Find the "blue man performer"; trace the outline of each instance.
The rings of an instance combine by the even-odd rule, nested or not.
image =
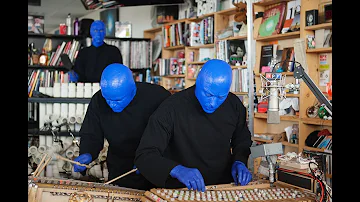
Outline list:
[[[89,104],[80,132],[80,156],[73,160],[84,164],[88,164],[97,158],[104,145],[104,137],[109,142],[108,153],[106,161],[109,172],[109,180],[113,179],[133,169],[134,165],[135,152],[137,148],[144,130],[148,122],[149,117],[166,98],[172,94],[159,85],[139,82],[134,82],[132,73],[130,69],[124,65],[116,63],[106,67],[102,73],[100,83],[101,90],[94,94]],[[146,190],[153,187],[141,174],[132,173],[113,182],[118,186]],[[74,165],[74,172],[83,172],[87,167]]]
[[[246,185],[252,180],[252,175],[247,168],[247,162],[250,154],[251,136],[247,126],[246,117],[246,109],[238,97],[229,92],[232,80],[232,70],[228,63],[221,60],[213,59],[205,63],[198,75],[195,85],[173,95],[165,100],[158,108],[150,118],[136,153],[135,164],[145,178],[158,187],[169,188],[186,188],[205,192],[205,186],[235,182],[236,185]]]
[[[120,50],[115,46],[104,43],[104,39],[106,34],[105,26],[103,22],[99,20],[95,20],[91,25],[90,30],[90,34],[92,37],[92,42],[91,46],[83,48],[79,50],[78,55],[75,61],[74,69],[69,72],[71,82],[100,82],[100,78],[103,70],[109,65],[115,63],[123,64],[122,56]]]

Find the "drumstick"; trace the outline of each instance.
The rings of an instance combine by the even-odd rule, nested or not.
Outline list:
[[[47,156],[46,152],[43,156],[43,157],[40,162],[37,166],[36,170],[33,172],[33,175],[36,176],[36,174],[40,168],[42,164],[45,160],[45,159]]]
[[[56,158],[66,161],[71,163],[76,164],[80,166],[85,166],[87,168],[91,168],[91,166],[84,164],[82,164],[76,161],[71,160],[56,154]]]
[[[137,171],[139,169],[136,168],[134,169],[133,169],[124,174],[117,177],[103,184],[110,184],[110,183],[115,181],[127,175]]]
[[[45,163],[44,163],[39,171],[35,176],[37,177],[43,170],[45,167],[46,165],[47,167],[47,165],[50,161],[52,158],[51,157],[47,159]]]

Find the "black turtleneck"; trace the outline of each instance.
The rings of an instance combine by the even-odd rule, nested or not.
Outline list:
[[[158,85],[140,82],[136,82],[137,92],[130,104],[120,113],[113,112],[102,95],[100,90],[93,96],[89,104],[80,132],[80,154],[90,153],[94,161],[97,157],[103,146],[105,137],[109,143],[107,159],[107,164],[109,172],[109,178],[110,180],[123,174],[133,169],[134,163],[135,152],[140,141],[140,139],[147,124],[150,116],[157,108],[161,102],[171,95],[168,91]],[[146,190],[153,187],[142,175],[132,173],[114,182],[116,184],[123,187],[133,188]]]
[[[246,109],[238,97],[231,93],[215,112],[209,114],[205,113],[195,95],[195,86],[192,86],[167,98],[152,115],[145,130],[136,153],[135,164],[146,179],[158,187],[173,188],[186,187],[176,179],[172,178],[169,174],[174,167],[180,164],[186,167],[193,168],[197,168],[201,173],[204,179],[206,185],[229,183],[233,181],[231,174],[231,167],[233,162],[238,160],[246,164],[250,154],[251,136],[247,126],[246,117]]]
[[[96,47],[92,45],[84,48],[79,51],[75,64],[74,70],[79,76],[78,82],[100,82],[101,75],[103,70],[109,65],[113,63],[118,63],[122,64],[123,62],[121,53],[119,49],[115,46],[104,43],[102,46]]]

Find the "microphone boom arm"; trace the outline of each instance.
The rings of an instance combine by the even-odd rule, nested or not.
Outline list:
[[[329,113],[331,116],[332,114],[332,105],[330,102],[324,95],[320,90],[315,84],[313,81],[304,70],[304,69],[299,62],[294,62],[300,64],[300,65],[294,67],[294,77],[297,79],[302,79],[306,84],[312,92],[316,97],[320,103],[321,104],[323,104],[325,108]]]

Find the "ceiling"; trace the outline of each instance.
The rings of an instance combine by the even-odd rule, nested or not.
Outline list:
[[[44,16],[44,27],[46,33],[51,31],[59,27],[59,24],[64,23],[69,12],[74,20],[76,16],[77,17],[81,17],[89,13],[94,12],[90,10],[86,10],[80,0],[41,0],[41,6],[32,6],[28,5],[28,14],[33,15],[39,15]]]

